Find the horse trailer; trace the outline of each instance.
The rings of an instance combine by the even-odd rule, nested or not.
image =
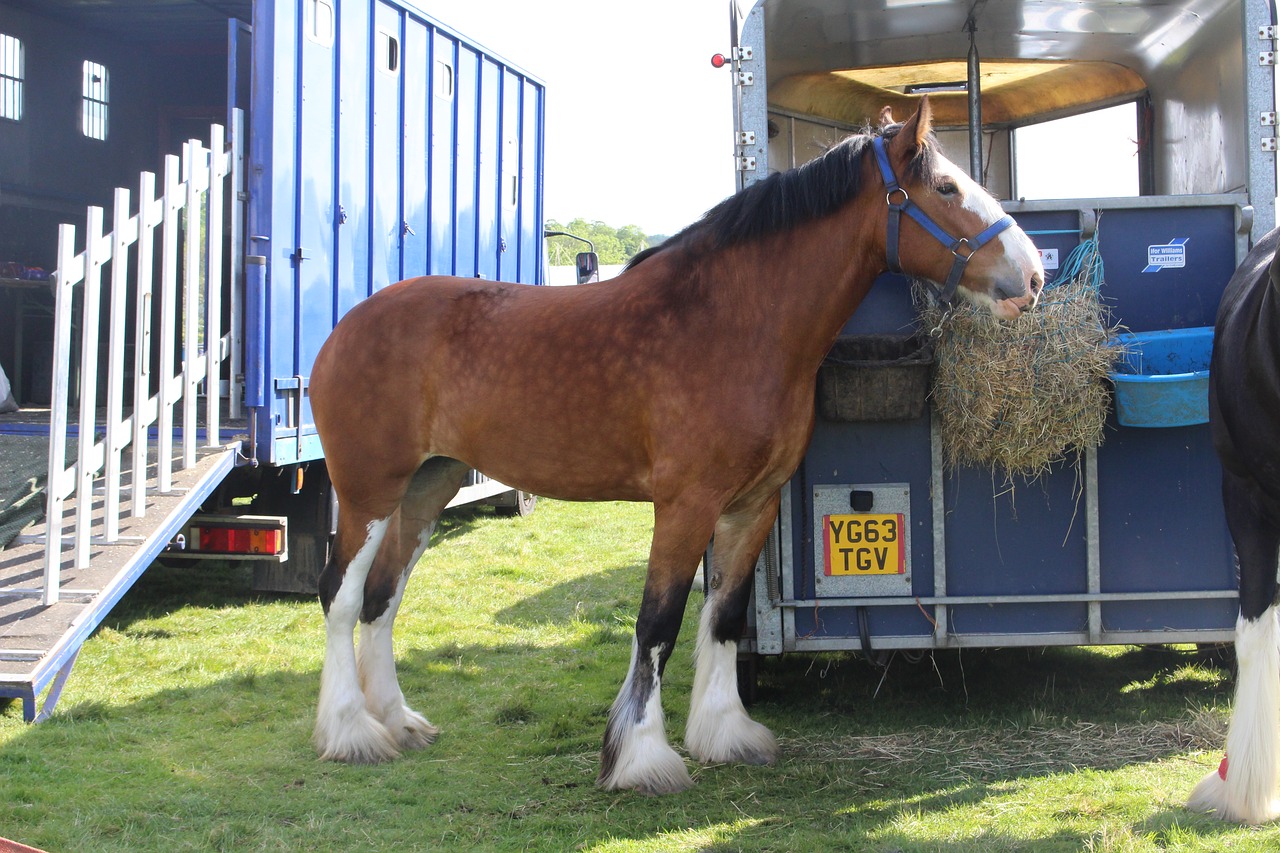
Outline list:
[[[31,720],[36,694],[69,671],[79,645],[140,573],[157,557],[254,559],[256,589],[312,592],[324,559],[335,509],[310,411],[308,380],[314,356],[338,320],[357,302],[400,279],[438,273],[541,285],[545,274],[542,233],[545,87],[537,78],[421,12],[411,0],[173,0],[159,5],[112,0],[0,0],[0,358],[22,409],[0,417],[5,467],[48,494],[0,505],[0,531],[23,526],[4,517],[16,504],[48,506],[45,520],[14,536],[0,590],[5,625],[40,626],[6,631],[0,646],[0,696],[21,697]],[[527,513],[532,498],[474,473],[454,503],[482,500]]]
[[[1061,261],[1083,240],[1094,239],[1106,266],[1100,295],[1116,321],[1134,335],[1210,338],[1221,291],[1253,243],[1276,223],[1275,12],[1270,0],[1217,0],[1191,3],[993,0],[855,4],[833,0],[746,0],[732,5],[732,54],[712,62],[729,68],[736,116],[735,160],[740,188],[815,157],[845,134],[872,126],[886,104],[903,117],[928,93],[942,147],[995,194],[1039,248],[1050,285]],[[1109,644],[1219,643],[1232,640],[1236,617],[1236,571],[1220,498],[1220,470],[1206,425],[1204,375],[1187,368],[1199,380],[1197,417],[1136,425],[1112,411],[1100,446],[1032,482],[944,462],[937,420],[923,384],[913,407],[883,411],[874,405],[819,411],[810,449],[782,496],[782,510],[756,571],[753,623],[740,643],[741,671],[749,675],[758,656],[798,651],[859,650],[866,653],[944,648]],[[1071,136],[1060,160],[1038,168],[1065,171],[1074,180],[1064,197],[1024,199],[1029,127],[1106,108],[1121,111],[1130,150],[1123,192],[1108,184],[1080,198],[1074,190],[1098,168],[1093,137]],[[879,336],[907,338],[922,331],[907,281],[886,272],[843,332],[836,349]],[[900,524],[904,535],[874,548],[833,538],[847,521],[855,525]],[[845,366],[830,358],[823,372]]]

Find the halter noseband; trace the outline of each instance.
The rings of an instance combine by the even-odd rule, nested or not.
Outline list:
[[[886,187],[886,201],[888,205],[887,256],[889,268],[894,272],[902,272],[899,260],[899,239],[900,215],[904,212],[953,253],[954,261],[945,284],[940,288],[932,281],[926,282],[936,298],[944,305],[950,304],[956,293],[966,265],[974,253],[1000,233],[1015,224],[1015,220],[1007,214],[989,226],[973,239],[954,238],[930,218],[927,213],[912,201],[906,191],[899,186],[889,161],[883,137],[877,135],[872,142],[880,172]],[[900,203],[893,200],[896,195],[902,196]]]

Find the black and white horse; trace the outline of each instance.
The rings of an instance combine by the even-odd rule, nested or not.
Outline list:
[[[1210,424],[1215,447],[1223,465],[1223,502],[1238,561],[1240,613],[1236,627],[1237,685],[1224,760],[1197,785],[1189,800],[1189,808],[1214,812],[1223,819],[1251,823],[1267,822],[1280,815],[1277,787],[1280,774],[1280,635],[1277,625],[1277,567],[1280,556],[1280,256],[1280,232],[1277,228],[1257,243],[1228,283],[1218,312],[1210,371]]]

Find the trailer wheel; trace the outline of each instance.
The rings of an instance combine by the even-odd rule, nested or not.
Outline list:
[[[496,512],[501,515],[513,517],[526,517],[533,512],[537,502],[537,496],[527,492],[516,490],[509,504],[502,505],[496,505]]]

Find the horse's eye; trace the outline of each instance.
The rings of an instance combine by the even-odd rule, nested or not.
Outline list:
[[[937,191],[940,195],[947,196],[951,196],[957,194],[959,191],[957,186],[954,182],[946,181],[941,184],[937,187]]]

